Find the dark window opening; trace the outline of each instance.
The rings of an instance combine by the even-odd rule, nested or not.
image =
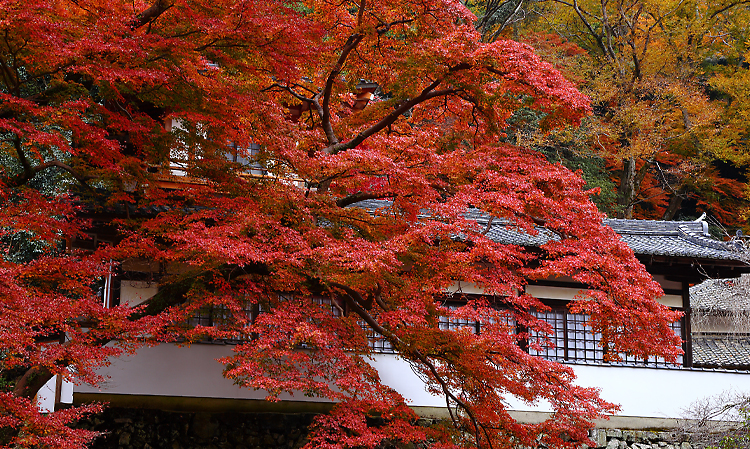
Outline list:
[[[549,334],[523,328],[516,321],[511,313],[503,314],[497,320],[512,333],[518,334],[528,331],[528,339],[521,339],[518,343],[524,350],[533,355],[557,362],[588,364],[607,364],[623,366],[675,367],[675,364],[669,364],[662,358],[655,357],[644,360],[622,354],[619,362],[605,362],[606,349],[600,346],[601,335],[593,332],[587,323],[588,315],[569,313],[565,301],[549,301],[551,309],[546,311],[532,311],[533,315],[549,324],[552,329]],[[204,326],[208,327],[225,326],[229,328],[237,323],[238,318],[224,305],[210,305],[197,310],[187,324],[191,326]],[[390,341],[372,329],[362,320],[358,320],[368,339],[371,350],[378,353],[391,353],[396,352]],[[438,321],[439,328],[443,330],[453,330],[466,329],[479,334],[483,329],[478,321],[441,316]],[[329,307],[331,316],[340,317],[347,313],[346,304],[336,303],[327,297],[317,295],[310,298],[312,303]],[[253,321],[263,310],[257,303],[245,301],[241,309],[242,319]],[[233,338],[208,340],[207,341],[235,344],[254,339],[252,335],[240,332]],[[683,337],[684,318],[669,325],[677,335]],[[444,307],[454,310],[462,306],[459,302],[443,303]],[[678,356],[677,365],[683,365],[683,356]]]
[[[570,313],[564,303],[551,306],[551,310],[542,312],[532,312],[535,316],[552,325],[552,333],[548,335],[533,331],[529,332],[529,353],[550,360],[561,362],[592,364],[599,364],[606,363],[615,365],[630,366],[672,367],[683,365],[683,355],[678,356],[677,365],[668,363],[661,357],[653,357],[645,360],[619,353],[621,360],[617,362],[605,362],[606,350],[600,345],[601,335],[593,332],[587,324],[588,315]],[[683,319],[670,324],[671,328],[676,335],[683,337]]]

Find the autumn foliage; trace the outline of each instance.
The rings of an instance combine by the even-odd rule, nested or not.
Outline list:
[[[606,168],[585,173],[592,186],[602,186],[604,191],[596,200],[603,211],[620,218],[675,219],[695,218],[707,211],[711,223],[729,229],[747,226],[747,186],[748,150],[746,104],[748,33],[742,25],[748,21],[748,7],[740,0],[724,0],[715,2],[658,0],[575,1],[554,0],[533,3],[516,0],[478,0],[470,2],[477,12],[485,40],[513,34],[530,44],[564,72],[575,77],[581,90],[591,98],[593,111],[580,128],[569,128],[553,133],[537,133],[533,122],[515,136],[576,167],[573,159],[606,160]]]
[[[527,354],[520,343],[529,336],[507,323],[543,333],[550,327],[530,313],[545,306],[522,291],[528,281],[567,275],[591,288],[575,310],[588,313],[610,354],[675,356],[677,340],[666,324],[676,316],[653,301],[662,291],[602,219],[576,175],[528,150],[503,143],[506,122],[520,107],[541,112],[545,128],[577,123],[591,110],[587,99],[528,46],[511,41],[481,43],[472,15],[458,0],[345,1],[165,0],[146,1],[48,0],[22,2],[3,0],[0,47],[0,236],[4,253],[0,263],[0,443],[6,447],[78,448],[92,435],[65,426],[96,406],[40,414],[30,400],[53,374],[78,382],[97,382],[96,369],[113,356],[145,344],[243,333],[253,339],[226,361],[226,375],[246,387],[267,390],[271,400],[284,391],[338,401],[332,412],[315,420],[309,447],[373,447],[383,441],[422,442],[438,447],[508,447],[518,445],[576,446],[586,439],[592,420],[616,410],[593,390],[577,387],[570,368]],[[371,364],[367,332],[379,333],[450,407],[452,420],[439,427],[421,427],[399,393],[382,384]],[[96,287],[117,262],[136,258],[176,268],[160,281],[160,292],[143,306],[104,308]],[[512,395],[529,402],[550,401],[555,415],[540,424],[521,424],[511,419],[503,399]],[[541,225],[557,237],[536,248],[497,243],[489,230],[493,223],[536,236]],[[186,328],[185,318],[206,306],[225,307],[236,319],[220,328]],[[453,310],[444,305],[446,290],[458,280],[482,286],[487,294]],[[117,231],[118,238],[91,251],[73,250],[70,242],[90,239],[103,216]],[[440,316],[480,322],[483,332],[441,330]],[[378,84],[377,93],[364,108],[355,107],[360,79]],[[242,301],[251,301],[259,312],[251,317],[241,314]],[[476,221],[476,210],[484,211],[486,221]]]

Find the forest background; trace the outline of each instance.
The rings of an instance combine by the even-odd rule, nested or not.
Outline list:
[[[748,202],[748,76],[748,2],[664,0],[578,0],[567,1],[489,0],[470,3],[479,18],[477,26],[486,42],[503,37],[527,42],[570,78],[576,81],[580,90],[592,98],[593,112],[579,128],[565,128],[549,133],[539,126],[539,116],[531,112],[517,112],[507,138],[515,144],[532,146],[545,154],[550,161],[559,161],[573,170],[581,170],[590,188],[602,189],[594,199],[600,209],[611,217],[653,219],[694,219],[706,211],[716,236],[746,225]]]

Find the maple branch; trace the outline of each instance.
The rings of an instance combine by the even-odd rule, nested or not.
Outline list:
[[[467,413],[475,429],[475,437],[478,447],[479,445],[480,439],[479,435],[480,429],[484,429],[486,434],[486,429],[478,423],[475,415],[468,405],[451,392],[447,384],[437,370],[432,362],[418,350],[409,348],[411,353],[415,355],[429,370],[432,374],[436,381],[440,384],[441,388],[446,396],[446,402],[448,402],[448,397]],[[452,421],[458,427],[457,420],[448,406]],[[492,445],[490,438],[487,438],[490,449]]]
[[[137,29],[153,21],[173,6],[174,4],[166,0],[156,0],[151,6],[139,14],[129,23],[132,30]]]
[[[4,184],[10,187],[18,187],[25,184],[32,179],[39,173],[51,167],[58,167],[68,172],[82,185],[90,189],[90,186],[85,182],[95,177],[81,174],[72,167],[64,163],[57,160],[48,161],[33,168],[21,146],[20,138],[16,137],[13,141],[16,152],[24,171],[15,177],[8,177],[3,180]]]
[[[340,143],[334,132],[331,124],[330,113],[330,98],[334,82],[340,73],[349,55],[365,37],[362,33],[352,35],[348,38],[336,63],[328,76],[325,87],[322,93],[313,97],[313,103],[320,114],[324,131],[328,140],[329,145],[334,145]],[[318,101],[320,95],[323,99],[322,106]]]
[[[355,148],[371,136],[379,132],[392,124],[402,115],[408,111],[413,107],[427,100],[441,96],[449,95],[453,93],[459,92],[459,89],[453,88],[436,91],[433,90],[445,79],[442,78],[435,81],[422,91],[420,95],[403,103],[391,113],[369,128],[361,132],[352,139],[345,143],[337,143],[330,145],[322,150],[325,154],[336,154],[344,150]],[[470,64],[461,64],[454,70],[460,70],[469,68]],[[450,71],[454,71],[453,67]]]
[[[494,216],[490,216],[488,220],[487,224],[485,228],[481,233],[481,235],[486,235],[491,229],[493,222],[495,218]]]
[[[406,101],[376,124],[365,130],[346,143],[339,143],[331,127],[328,103],[334,78],[340,71],[346,55],[353,50],[361,40],[363,35],[351,35],[346,45],[352,42],[351,48],[341,55],[337,64],[327,80],[326,89],[323,93],[324,102],[322,106],[322,111],[317,99],[313,99],[313,103],[322,115],[324,129],[330,145],[322,150],[325,154],[336,154],[341,151],[357,147],[366,139],[391,125],[402,115],[415,106],[429,99],[458,92],[456,88],[433,91],[447,76],[435,81],[427,87],[414,99]],[[465,62],[449,68],[448,74],[455,72],[469,69],[473,66]],[[354,37],[358,37],[357,42],[352,41]]]
[[[460,424],[449,406],[451,400],[459,407],[464,410],[469,417],[475,429],[475,438],[478,445],[480,440],[479,433],[481,428],[487,431],[478,421],[470,406],[456,396],[442,377],[432,361],[418,350],[407,344],[397,336],[380,325],[374,318],[363,306],[367,304],[371,305],[372,301],[366,301],[359,292],[345,285],[333,282],[328,284],[335,288],[341,289],[345,292],[344,299],[354,312],[362,318],[373,330],[386,338],[398,347],[411,354],[418,360],[425,365],[439,385],[446,397],[449,413],[453,422],[457,428]],[[379,304],[385,305],[379,295],[375,295],[375,300]],[[491,440],[488,436],[487,440],[490,448],[492,448]]]
[[[387,33],[393,26],[401,24],[405,24],[410,23],[414,21],[414,19],[401,19],[403,20],[398,20],[387,23],[383,23],[377,26],[376,30],[379,36],[380,35]]]
[[[16,383],[13,389],[13,394],[18,397],[24,397],[30,399],[34,397],[38,392],[53,376],[51,372],[48,368],[41,366],[34,366],[27,370],[23,375]]]
[[[197,52],[202,52],[211,47],[218,42],[222,41],[224,39],[223,37],[219,37],[219,38],[214,39],[205,44],[202,45],[194,48],[193,50]]]
[[[392,198],[396,196],[396,194],[391,192],[383,193],[368,193],[358,192],[342,198],[336,201],[337,206],[342,207],[342,208],[363,201],[368,200],[379,199]]]
[[[364,13],[366,2],[366,0],[362,0],[358,8],[357,21],[357,27],[359,27],[362,25]]]
[[[710,19],[713,19],[718,15],[736,6],[737,6],[750,3],[750,0],[743,0],[745,1],[740,1],[735,3],[731,3],[728,5],[717,10],[710,15]]]
[[[312,104],[314,101],[314,99],[306,97],[298,93],[288,86],[282,85],[278,83],[275,83],[262,90],[264,92],[272,90],[272,88],[276,87],[283,90],[287,92],[298,100]],[[310,90],[305,87],[298,85],[294,86],[300,87],[306,90]]]
[[[69,173],[81,184],[90,189],[90,186],[85,182],[95,178],[94,176],[84,175],[80,173],[70,166],[57,160],[54,160],[43,163],[35,168],[35,174],[40,172],[48,168],[55,167],[61,168]]]
[[[0,58],[0,71],[2,75],[4,82],[8,90],[12,90],[18,97],[20,94],[18,88],[17,76],[15,76],[8,66],[4,58]]]
[[[377,305],[378,304],[384,311],[388,311],[392,308],[384,302],[382,298],[381,292],[382,290],[381,286],[379,284],[376,294],[374,295],[374,299]]]

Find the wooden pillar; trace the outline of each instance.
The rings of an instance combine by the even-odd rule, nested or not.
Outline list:
[[[684,341],[683,348],[684,351],[683,362],[684,367],[689,368],[693,366],[692,347],[692,328],[691,324],[692,312],[690,301],[690,292],[689,290],[690,286],[689,282],[683,281],[682,284],[682,297],[684,317],[683,335],[682,337]]]

